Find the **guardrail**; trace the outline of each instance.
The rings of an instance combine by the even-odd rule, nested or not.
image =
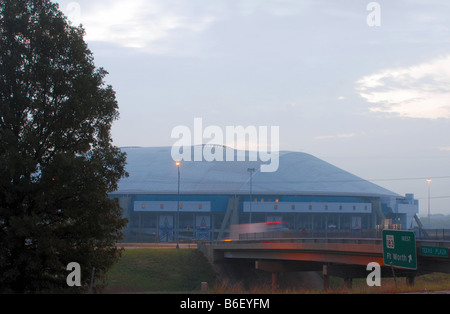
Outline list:
[[[272,239],[295,238],[297,239],[302,238],[340,238],[353,239],[351,238],[366,239],[382,239],[382,230],[378,229],[347,230],[310,230],[302,229],[304,230],[286,231],[277,231],[257,233],[248,233],[239,235],[239,240],[255,240]],[[415,229],[414,232],[417,240],[429,240],[450,241],[450,229]]]
[[[228,241],[202,241],[199,245],[210,244],[228,246],[237,243],[240,245],[244,244],[267,243],[291,243],[314,244],[334,244],[357,244],[378,245],[382,245],[382,238],[340,238],[336,237],[334,238],[283,238],[249,239],[242,239],[238,241],[226,242]]]
[[[437,240],[450,241],[450,229],[418,229],[416,233],[416,237],[419,239],[426,240]]]

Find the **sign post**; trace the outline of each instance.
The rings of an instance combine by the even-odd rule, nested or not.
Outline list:
[[[383,257],[385,266],[391,265],[393,267],[417,270],[417,262],[416,245],[415,234],[409,231],[387,230],[383,230]]]

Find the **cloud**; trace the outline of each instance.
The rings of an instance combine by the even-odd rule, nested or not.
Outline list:
[[[186,6],[183,1],[167,1],[157,0],[153,1],[141,0],[126,1],[118,0],[107,0],[109,1],[80,2],[78,9],[77,21],[82,23],[86,31],[86,41],[106,42],[129,48],[147,49],[151,52],[163,52],[162,41],[186,31],[194,33],[204,31],[216,18],[206,10],[202,10],[197,14],[192,13],[193,8]],[[61,9],[69,16],[74,16],[72,6],[73,2],[66,4],[64,0],[60,2]]]
[[[432,119],[445,118],[450,118],[450,55],[444,57],[435,59],[424,63],[408,67],[392,69],[387,69],[371,75],[366,76],[357,81],[357,90],[360,96],[375,105],[369,109],[373,112],[382,112],[394,114],[402,117]]]
[[[304,14],[314,4],[313,0],[304,1],[300,4],[295,0],[269,0],[265,1],[255,0],[223,1],[150,0],[133,0],[129,1],[117,0],[106,0],[96,1],[80,0],[76,1],[66,0],[59,0],[60,8],[76,25],[82,23],[86,31],[86,40],[93,42],[105,42],[129,48],[142,49],[151,53],[165,53],[169,51],[178,50],[177,41],[183,40],[192,42],[188,36],[208,30],[214,23],[227,20],[231,21],[237,17],[246,17],[254,15],[268,15],[279,18]]]

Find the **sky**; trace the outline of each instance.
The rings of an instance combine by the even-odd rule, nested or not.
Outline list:
[[[394,0],[384,1],[350,0],[122,0],[70,1],[57,1],[74,26],[82,24],[86,31],[85,39],[94,55],[96,66],[105,68],[109,73],[105,81],[116,90],[120,116],[112,128],[113,144],[120,147],[135,146],[171,146],[177,141],[171,137],[173,128],[184,125],[194,130],[194,119],[201,118],[204,126],[253,126],[280,127],[280,150],[306,152],[401,195],[413,192],[420,203],[420,217],[428,214],[428,191],[430,191],[430,214],[450,214],[450,18],[450,3],[446,0]],[[427,178],[433,179],[428,187]]]

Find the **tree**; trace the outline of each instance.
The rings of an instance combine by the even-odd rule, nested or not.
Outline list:
[[[112,142],[110,131],[113,121],[118,118],[118,107],[114,90],[103,81],[107,73],[104,69],[95,67],[93,55],[83,40],[84,32],[82,27],[72,27],[56,5],[47,0],[0,0],[0,292],[27,293],[84,292],[89,286],[92,268],[95,267],[96,286],[101,288],[106,272],[121,255],[115,244],[123,237],[122,230],[126,223],[117,200],[110,199],[107,194],[117,189],[118,180],[128,175],[125,170],[126,156]],[[69,273],[67,265],[73,262],[80,263],[82,288],[69,288],[65,280]]]

